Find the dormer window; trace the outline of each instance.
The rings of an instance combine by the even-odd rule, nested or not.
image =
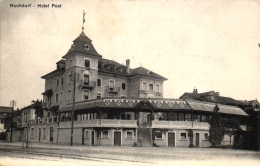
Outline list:
[[[90,49],[90,46],[87,44],[85,44],[84,47],[87,51],[88,50]]]
[[[122,70],[122,74],[126,74],[126,70],[125,68]]]
[[[114,72],[114,67],[112,65],[110,68],[110,72]]]

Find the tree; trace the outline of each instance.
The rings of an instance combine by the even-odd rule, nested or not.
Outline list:
[[[216,105],[213,110],[213,112],[212,116],[209,121],[210,126],[209,137],[209,139],[210,143],[211,141],[212,147],[216,147],[220,145],[223,139],[224,135],[224,130],[223,121],[221,117],[219,111],[219,109],[218,105]]]
[[[32,108],[36,110],[35,111],[36,116],[42,118],[43,117],[43,113],[44,111],[42,107],[42,101],[40,101],[37,99],[36,101],[32,100]]]
[[[224,133],[228,135],[230,138],[230,146],[231,144],[231,137],[235,135],[236,131],[240,130],[239,129],[239,124],[237,120],[233,118],[228,118],[230,119],[225,119],[224,122]]]

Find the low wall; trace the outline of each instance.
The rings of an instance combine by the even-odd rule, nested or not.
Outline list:
[[[12,131],[12,142],[22,142],[23,140],[23,130],[14,130],[16,131]],[[7,141],[10,142],[11,132],[7,132]]]

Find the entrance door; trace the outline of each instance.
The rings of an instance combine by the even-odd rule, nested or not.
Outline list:
[[[82,128],[82,145],[84,145],[84,134],[85,130],[86,129]]]
[[[50,142],[53,142],[53,134],[54,130],[51,126],[50,131]]]
[[[199,133],[196,133],[196,147],[199,147]]]
[[[39,128],[39,141],[41,141],[41,128]]]
[[[91,131],[91,145],[94,145],[94,131]]]
[[[114,146],[121,146],[121,132],[117,131],[115,131],[114,134]]]
[[[168,147],[175,147],[175,133],[168,133]]]

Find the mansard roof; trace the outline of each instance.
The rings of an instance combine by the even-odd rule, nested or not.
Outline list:
[[[98,57],[102,57],[102,56],[98,54],[93,45],[91,40],[83,33],[81,33],[73,42],[72,46],[71,47],[65,56],[62,57],[64,58],[68,55],[75,52],[86,54]]]

